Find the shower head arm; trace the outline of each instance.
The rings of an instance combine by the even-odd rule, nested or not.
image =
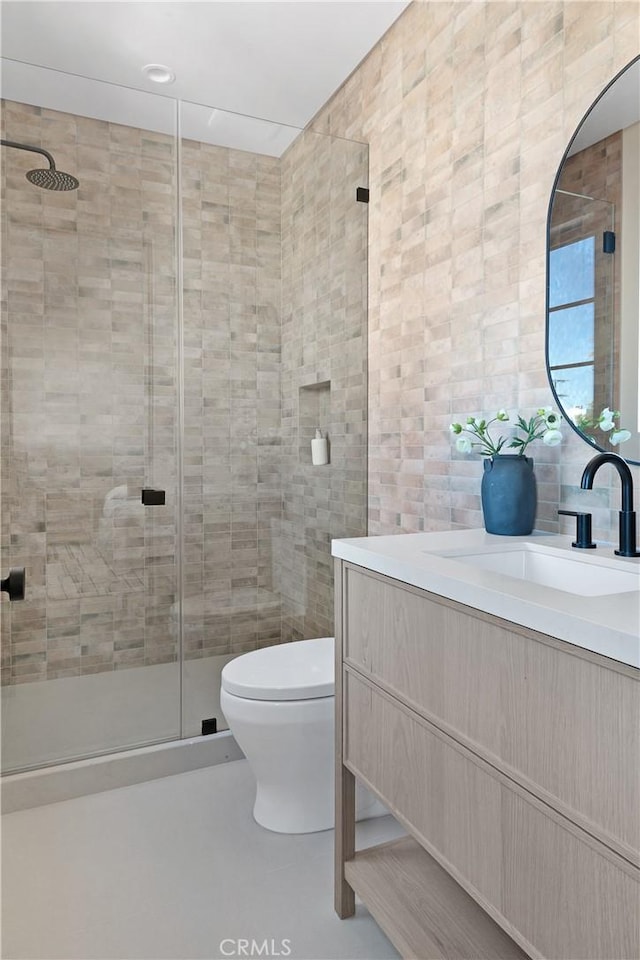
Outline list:
[[[49,163],[51,170],[56,170],[55,163],[51,154],[47,151],[45,149],[16,142],[3,139],[0,141],[0,145],[19,149],[32,152],[38,153],[46,157]]]

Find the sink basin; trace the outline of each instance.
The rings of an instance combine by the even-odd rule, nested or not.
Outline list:
[[[504,576],[516,578],[570,593],[589,597],[640,591],[640,566],[592,555],[582,556],[533,543],[519,543],[507,548],[490,548],[472,553],[449,551],[438,555]]]

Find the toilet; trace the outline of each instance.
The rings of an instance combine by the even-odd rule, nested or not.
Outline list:
[[[249,763],[257,783],[254,817],[259,824],[272,831],[291,834],[321,831],[334,827],[334,637],[324,637],[275,645],[244,654],[228,662],[222,670],[220,703],[231,731]],[[358,783],[356,797],[358,820],[383,815],[389,811],[371,794]]]

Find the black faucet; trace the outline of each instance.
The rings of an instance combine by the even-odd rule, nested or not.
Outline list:
[[[619,549],[615,550],[615,554],[625,557],[639,557],[640,553],[636,547],[636,515],[633,509],[633,479],[629,466],[621,456],[613,453],[606,452],[597,455],[591,459],[584,469],[581,481],[581,489],[592,489],[595,475],[602,465],[608,463],[615,467],[620,477],[622,494],[622,508],[619,514]]]

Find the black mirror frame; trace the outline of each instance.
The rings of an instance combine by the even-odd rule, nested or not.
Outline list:
[[[623,74],[636,63],[640,62],[640,54],[630,61],[625,67],[621,69],[603,89],[585,113],[570,139],[559,165],[553,184],[547,212],[546,241],[546,279],[545,302],[545,364],[549,385],[557,405],[565,421],[588,446],[602,452],[612,452],[609,448],[602,447],[592,438],[581,431],[576,424],[564,414],[564,409],[553,384],[549,361],[549,341],[550,245],[551,219],[555,196],[562,171],[572,146],[585,121],[602,98]],[[625,457],[620,453],[629,464],[640,465],[640,461]]]

